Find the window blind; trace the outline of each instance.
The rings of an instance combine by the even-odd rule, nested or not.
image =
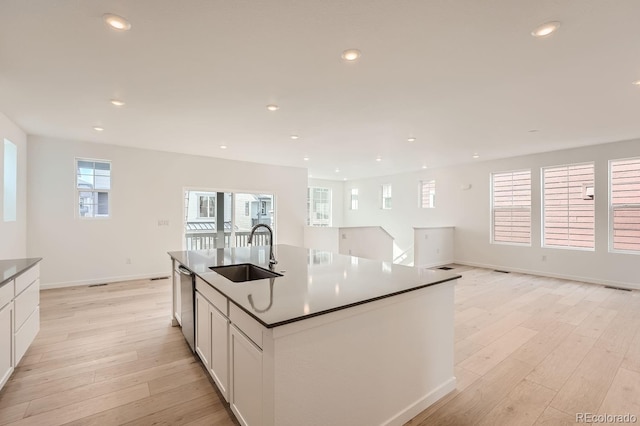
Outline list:
[[[610,179],[611,203],[610,207],[611,211],[610,217],[611,223],[611,248],[616,250],[640,252],[640,158],[633,159],[612,160],[610,164],[611,175]]]
[[[594,203],[593,196],[589,198],[587,188],[594,188],[594,164],[590,163],[543,168],[543,194],[544,212],[543,245],[547,247],[560,247],[594,249]]]
[[[435,208],[435,180],[430,180],[428,181],[420,181],[420,208]]]
[[[492,239],[494,243],[531,244],[531,170],[517,171],[496,173],[492,174]]]

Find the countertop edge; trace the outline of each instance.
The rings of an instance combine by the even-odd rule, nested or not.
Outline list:
[[[0,283],[0,287],[6,284],[10,281],[13,280],[38,263],[42,261],[42,258],[35,257],[37,258],[24,258],[8,259],[4,259],[0,260],[0,262],[6,262],[17,261],[28,262],[29,264],[13,274],[7,278],[4,278]]]
[[[224,296],[237,307],[249,315],[267,329],[273,328],[323,315],[380,300],[432,286],[459,279],[463,275],[458,275],[441,280],[398,291],[383,295],[370,298],[317,312],[292,318],[286,320],[275,322],[271,324],[266,323],[261,319],[240,304],[235,302],[233,298],[218,287],[217,287],[199,274],[180,262],[180,260],[172,255],[173,252],[167,252],[170,258],[181,264],[181,265]]]

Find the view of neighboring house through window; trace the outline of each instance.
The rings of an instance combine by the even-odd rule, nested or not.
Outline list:
[[[381,190],[382,195],[381,204],[382,209],[391,209],[392,191],[392,189],[391,184],[383,184]]]
[[[358,188],[351,188],[350,195],[351,206],[351,210],[358,210]]]
[[[310,226],[317,226],[326,227],[331,226],[331,188],[308,187],[307,212],[307,224]]]
[[[199,195],[199,218],[214,218],[216,213],[215,209],[215,205],[216,196],[206,195]]]
[[[429,180],[427,181],[420,181],[420,208],[435,208],[435,180]]]
[[[105,160],[76,159],[76,186],[78,206],[77,207],[78,216],[84,218],[105,218],[110,216],[111,165],[111,161]]]
[[[491,177],[491,191],[492,243],[531,244],[531,170],[493,173]]]
[[[268,225],[275,231],[274,209],[273,194],[243,193],[204,191],[200,190],[194,191],[186,190],[185,195],[185,249],[190,250],[247,246],[250,232],[252,227],[260,223]],[[265,232],[260,231],[255,234],[253,245],[268,245],[268,238]],[[217,215],[223,213],[223,218]]]
[[[594,250],[594,228],[595,224],[594,203],[594,162],[589,163],[577,164],[543,168],[543,247],[552,247],[587,249]]]
[[[12,222],[17,220],[17,146],[7,139],[4,139],[4,154],[3,205],[3,220],[6,222]]]
[[[640,158],[610,160],[610,250],[640,253]]]

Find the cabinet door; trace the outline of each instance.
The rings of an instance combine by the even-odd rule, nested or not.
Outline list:
[[[239,422],[244,426],[259,426],[263,425],[262,410],[263,405],[262,384],[262,351],[236,328],[233,324],[230,328],[230,344],[231,368],[230,405]]]
[[[210,303],[197,291],[195,294],[196,305],[195,344],[197,353],[200,357],[205,366],[209,369],[210,367],[211,343]]]
[[[11,302],[0,310],[0,389],[6,382],[13,371],[13,353],[14,349],[13,332],[13,302]]]
[[[229,401],[228,382],[229,371],[228,364],[228,352],[229,346],[228,342],[229,336],[229,320],[219,310],[212,306],[210,307],[211,323],[211,348],[210,371],[213,378],[226,401]]]
[[[179,272],[173,270],[173,302],[174,316],[178,324],[182,325],[181,314],[181,299],[180,276]]]

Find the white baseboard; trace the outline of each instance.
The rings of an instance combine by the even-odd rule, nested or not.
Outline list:
[[[443,266],[455,263],[453,259],[446,259],[442,260],[418,265],[415,265],[415,267],[424,268],[431,268]]]
[[[120,276],[106,277],[94,279],[62,282],[46,283],[41,283],[41,289],[49,289],[69,287],[91,285],[117,282],[135,280],[147,279],[165,277],[171,277],[171,272],[158,272],[160,273],[146,274],[132,275]]]
[[[610,286],[635,290],[640,290],[640,285],[636,283],[623,282],[610,280],[600,280],[589,277],[578,276],[565,274],[561,274],[518,268],[514,268],[509,266],[488,264],[475,262],[470,262],[462,260],[456,260],[452,263],[468,266],[490,269],[494,269],[526,274],[545,277],[555,278],[581,282],[606,286]]]
[[[420,413],[449,393],[456,389],[456,377],[452,377],[438,387],[391,418],[383,423],[382,424],[386,426],[390,426],[403,425],[407,422],[415,417]]]

